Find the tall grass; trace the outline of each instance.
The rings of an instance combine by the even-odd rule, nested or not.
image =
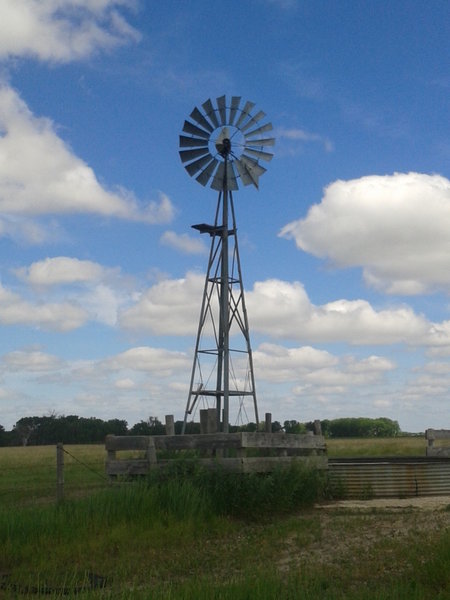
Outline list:
[[[186,494],[194,504],[197,500],[205,510],[207,506],[211,514],[225,516],[252,518],[259,518],[269,514],[277,514],[291,512],[311,505],[320,499],[325,489],[325,476],[318,470],[304,467],[301,463],[293,463],[289,466],[279,467],[268,473],[239,473],[229,472],[219,466],[214,471],[197,466],[195,461],[177,461],[168,471],[157,472],[150,475],[149,482],[150,487],[156,487],[164,499],[160,506],[170,507],[173,513],[180,514],[179,503],[182,509]]]
[[[251,474],[241,475],[220,471],[207,471],[192,461],[180,461],[167,472],[155,472],[138,483],[114,485],[78,498],[71,497],[60,505],[50,502],[30,505],[17,496],[17,503],[0,504],[0,597],[58,598],[75,596],[82,599],[263,600],[344,600],[443,600],[450,597],[450,531],[446,530],[417,534],[413,512],[403,514],[398,525],[394,525],[398,515],[392,513],[342,514],[308,509],[325,492],[322,475],[297,465],[265,475]],[[309,560],[328,537],[333,531],[335,540],[344,540],[345,556],[320,561]],[[383,522],[389,532],[401,527],[401,520],[411,518],[411,536],[387,537],[383,534]],[[370,532],[380,530],[380,539],[366,546],[364,535],[353,551],[351,542],[364,527]],[[106,588],[95,587],[97,580]],[[9,486],[15,482],[10,474]]]
[[[102,539],[107,543],[108,536],[121,538],[121,528],[136,529],[137,535],[143,530],[150,530],[176,522],[178,530],[200,530],[219,516],[230,516],[251,519],[292,511],[311,504],[318,499],[323,488],[322,478],[314,471],[295,465],[266,474],[241,474],[206,470],[197,466],[195,462],[180,461],[167,471],[152,473],[148,479],[134,484],[124,484],[106,489],[83,498],[68,500],[59,505],[52,504],[13,506],[9,503],[0,505],[0,545],[5,551],[0,559],[0,573],[3,568],[8,570],[29,560],[38,564],[42,555],[40,548],[83,544],[87,538]]]

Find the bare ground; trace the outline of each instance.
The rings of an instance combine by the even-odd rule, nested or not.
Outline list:
[[[359,509],[368,511],[375,508],[400,509],[413,508],[423,510],[435,510],[444,509],[450,506],[450,496],[433,496],[425,497],[415,497],[403,499],[385,498],[380,498],[368,500],[348,500],[336,501],[331,503],[318,505],[316,507],[328,510],[339,509]]]
[[[316,505],[316,513],[320,519],[319,535],[305,544],[305,540],[299,540],[295,533],[286,538],[283,551],[278,562],[278,568],[283,572],[306,568],[310,565],[322,565],[324,569],[338,569],[344,564],[351,564],[357,573],[375,567],[387,575],[390,571],[400,574],[408,565],[393,559],[399,544],[422,542],[432,539],[444,530],[450,529],[450,496],[400,499],[378,499],[362,501],[348,500]]]

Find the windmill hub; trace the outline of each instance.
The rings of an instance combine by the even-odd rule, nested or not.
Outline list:
[[[218,151],[223,158],[227,158],[231,152],[231,141],[228,137],[224,137],[221,142],[216,144],[216,147]]]

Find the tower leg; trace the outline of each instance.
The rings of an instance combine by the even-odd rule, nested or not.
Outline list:
[[[203,401],[203,407],[208,407],[208,401],[213,402],[217,412],[218,431],[228,432],[231,414],[235,409],[230,407],[230,400],[237,398],[240,403],[237,414],[243,415],[242,407],[244,400],[248,397],[252,398],[256,424],[259,422],[256,397],[252,355],[247,314],[240,261],[232,193],[225,188],[219,194],[214,225],[198,225],[193,227],[204,233],[210,233],[211,243],[207,273],[205,279],[191,378],[183,425],[184,434],[189,415],[193,413],[199,400]],[[236,377],[236,370],[242,369],[241,361],[246,358],[246,376]],[[210,385],[211,378],[215,384],[215,388]],[[244,387],[238,380],[248,383]],[[231,229],[228,223],[231,216]],[[237,357],[236,364],[232,362]]]

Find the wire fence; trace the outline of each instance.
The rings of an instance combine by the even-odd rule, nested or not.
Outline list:
[[[104,445],[72,445],[62,446],[63,460],[63,472],[58,472],[57,446],[5,447],[0,448],[0,507],[6,507],[14,505],[33,505],[53,502],[63,497],[68,499],[84,496],[109,485],[109,480],[105,473],[105,452]]]

